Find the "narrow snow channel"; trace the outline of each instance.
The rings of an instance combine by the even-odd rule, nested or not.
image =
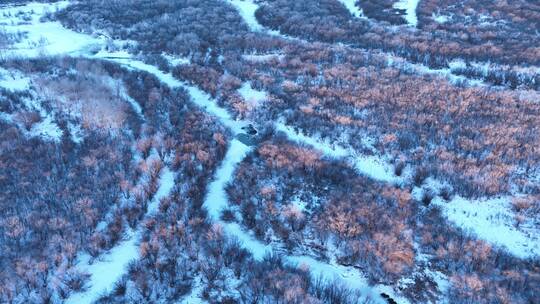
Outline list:
[[[399,0],[398,2],[394,3],[393,7],[397,9],[401,9],[405,10],[405,15],[404,17],[408,24],[414,27],[416,27],[418,22],[418,20],[416,12],[417,7],[420,0]]]
[[[67,299],[65,303],[70,304],[77,304],[92,303],[99,299],[99,297],[112,291],[114,285],[126,272],[129,264],[139,258],[139,248],[138,244],[142,231],[139,229],[135,231],[131,230],[126,233],[126,239],[113,248],[107,253],[101,256],[96,261],[92,261],[89,254],[85,253],[80,255],[78,259],[77,268],[82,271],[90,274],[89,288],[83,292],[73,294]],[[168,195],[172,191],[174,184],[175,174],[168,169],[168,167],[164,167],[161,172],[160,177],[160,185],[154,197],[148,206],[145,218],[149,217],[157,212],[160,200]]]
[[[255,32],[264,30],[264,27],[258,22],[256,18],[255,13],[259,6],[251,0],[230,0],[230,2],[238,11],[241,16],[245,21],[248,25],[251,30]]]
[[[315,138],[304,135],[294,130],[293,128],[282,123],[275,123],[276,130],[284,132],[289,139],[295,142],[306,144],[323,153],[325,156],[333,158],[346,158],[351,164],[360,174],[365,175],[373,179],[386,182],[398,184],[403,182],[403,178],[398,177],[393,173],[392,166],[387,162],[376,156],[372,156],[362,155],[357,153],[351,149],[344,148],[336,144],[332,144]]]
[[[361,18],[366,18],[366,17],[363,12],[363,11],[360,7],[356,5],[356,2],[358,2],[358,0],[337,0],[340,2],[345,6],[354,17]]]

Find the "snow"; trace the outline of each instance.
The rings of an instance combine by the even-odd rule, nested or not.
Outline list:
[[[275,124],[276,130],[283,132],[287,135],[288,139],[298,143],[306,144],[321,152],[326,156],[332,158],[344,158],[348,160],[359,173],[380,181],[395,183],[402,183],[402,178],[395,176],[391,165],[380,157],[373,155],[362,155],[357,153],[351,149],[347,149],[335,144],[331,144],[316,138],[304,135],[296,131],[291,127],[280,122]]]
[[[340,2],[345,6],[354,17],[361,18],[366,18],[361,8],[355,4],[359,0],[337,0]]]
[[[225,232],[237,238],[243,246],[246,249],[252,254],[254,259],[260,261],[267,255],[271,253],[273,249],[271,245],[266,245],[264,244],[246,231],[236,223],[227,223],[224,227]]]
[[[82,48],[101,43],[98,40],[88,35],[78,33],[63,27],[60,22],[54,21],[39,22],[39,19],[48,11],[53,12],[68,5],[69,1],[63,1],[55,4],[39,3],[30,3],[26,5],[0,8],[0,15],[5,16],[10,15],[9,19],[5,21],[4,30],[9,33],[26,33],[26,38],[21,41],[14,44],[11,48],[4,51],[4,55],[6,58],[23,56],[21,57],[33,58],[48,55],[68,54],[78,51]],[[31,20],[27,22],[18,18],[16,15],[19,11],[31,16]]]
[[[166,53],[162,53],[162,55],[168,62],[171,66],[175,66],[182,65],[190,64],[191,62],[189,58],[179,56],[175,55],[168,54]]]
[[[107,253],[99,257],[98,261],[92,261],[90,256],[86,253],[79,255],[76,267],[81,271],[90,274],[90,281],[89,288],[83,292],[73,294],[66,300],[66,304],[77,304],[92,303],[96,301],[100,296],[111,292],[116,282],[126,273],[129,263],[139,258],[139,249],[138,242],[142,232],[140,227],[137,231],[130,230],[127,232],[125,240],[121,242]],[[149,217],[157,212],[160,200],[168,195],[173,190],[175,175],[168,167],[164,167],[160,173],[159,187],[153,199],[148,206],[145,218]]]
[[[249,61],[258,62],[265,62],[269,61],[273,59],[282,60],[285,56],[282,54],[279,53],[275,54],[250,54],[242,55],[242,58]]]
[[[454,84],[461,83],[465,83],[472,86],[485,86],[485,84],[482,80],[470,78],[461,75],[457,75],[453,73],[453,69],[461,65],[460,60],[455,60],[449,63],[450,68],[443,68],[439,69],[431,68],[427,66],[422,64],[412,63],[403,58],[392,55],[388,55],[388,66],[394,67],[400,69],[405,70],[422,75],[434,75],[446,78],[450,82]]]
[[[138,238],[133,232],[130,232],[125,240],[112,249],[106,254],[100,257],[98,261],[91,262],[88,254],[82,255],[77,266],[79,270],[91,274],[90,280],[91,285],[85,292],[72,294],[65,302],[67,304],[79,304],[92,303],[102,295],[111,291],[115,283],[120,279],[127,269],[128,264],[137,259],[139,255],[137,242]]]
[[[256,106],[260,105],[263,101],[267,99],[267,95],[266,92],[253,89],[250,82],[245,82],[238,90],[238,92],[242,97],[246,101],[254,106]]]
[[[451,16],[441,15],[432,14],[432,19],[436,22],[440,24],[443,24],[449,21]]]
[[[256,32],[261,31],[264,29],[259,23],[256,18],[255,13],[259,6],[251,0],[230,0],[230,2],[238,11],[241,16],[249,26],[250,30]]]
[[[122,84],[121,82],[117,84],[120,89],[120,96],[130,104],[132,108],[139,117],[144,120],[145,119],[144,117],[142,108],[139,103],[135,100],[127,93],[126,88]]]
[[[40,137],[57,142],[61,141],[61,139],[63,132],[53,120],[52,116],[46,116],[41,122],[34,124],[29,132],[30,136]]]
[[[397,9],[401,9],[405,10],[405,15],[404,17],[408,24],[416,28],[418,21],[416,13],[416,9],[420,0],[400,0],[395,3],[394,3],[393,7]]]
[[[237,165],[241,162],[251,149],[236,139],[232,139],[231,142],[222,164],[215,174],[215,179],[209,185],[207,194],[203,205],[208,211],[209,215],[213,221],[219,221],[219,219],[221,212],[228,204],[227,196],[224,189],[226,185],[230,182],[233,177],[234,171]]]
[[[187,85],[182,86],[187,90],[191,97],[194,102],[208,113],[218,118],[221,122],[223,124],[230,129],[236,134],[242,133],[242,128],[248,123],[243,123],[239,121],[233,119],[230,114],[227,110],[219,106],[215,100],[208,94],[195,86]]]
[[[521,229],[517,229],[514,224],[513,213],[511,209],[510,197],[504,197],[480,200],[468,200],[457,195],[454,199],[447,203],[443,201],[439,198],[435,198],[433,202],[441,207],[445,216],[456,225],[468,231],[479,238],[488,242],[491,244],[505,248],[512,254],[520,258],[528,258],[540,255],[540,241],[538,237],[540,233],[533,228],[526,224]]]
[[[27,89],[30,85],[31,81],[29,77],[26,77],[19,72],[18,71],[6,70],[0,67],[0,87],[8,90],[15,91],[23,91]]]
[[[196,87],[197,86],[190,85],[176,79],[172,74],[163,72],[156,67],[134,59],[128,58],[114,58],[109,60],[118,62],[123,65],[135,69],[145,71],[155,76],[170,87],[173,88],[184,88],[192,98],[192,101],[198,106],[208,113],[218,118],[223,124],[229,128],[236,134],[242,133],[242,128],[249,123],[240,122],[234,119],[227,110],[219,106],[215,100],[210,95]]]
[[[295,131],[292,127],[286,125],[280,122],[275,124],[276,131],[280,131],[285,133],[289,140],[299,143],[307,144],[322,152],[326,156],[334,158],[341,158],[345,157],[349,154],[347,150],[337,145],[332,144],[307,136]]]
[[[289,256],[286,258],[289,263],[297,266],[298,267],[305,267],[307,266],[310,272],[315,278],[319,277],[329,281],[338,280],[344,283],[345,286],[351,289],[360,291],[363,296],[372,301],[371,303],[377,303],[384,304],[386,303],[379,294],[375,292],[373,288],[369,286],[366,278],[357,270],[351,267],[330,264],[328,263],[322,262],[309,256]]]
[[[171,171],[168,167],[164,167],[160,173],[160,186],[156,192],[152,200],[147,208],[147,216],[155,214],[158,211],[160,200],[169,195],[171,192],[175,184],[175,177],[176,177],[175,173]]]
[[[370,178],[381,181],[392,183],[400,183],[401,179],[395,175],[391,166],[386,162],[379,157],[375,156],[357,155],[358,156],[353,156],[352,161],[356,168],[360,173],[370,177]]]

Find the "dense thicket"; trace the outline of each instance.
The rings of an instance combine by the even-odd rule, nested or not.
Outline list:
[[[238,43],[248,31],[247,26],[233,8],[218,0],[204,1],[189,0],[175,1],[132,0],[118,1],[111,1],[92,0],[77,3],[58,13],[58,17],[66,27],[72,28],[82,32],[91,33],[97,28],[112,37],[136,41],[140,49],[146,52],[160,54],[164,52],[173,54],[188,55],[195,53],[200,53],[204,54],[222,49],[233,49],[238,47]]]
[[[538,52],[540,44],[539,36],[528,29],[536,23],[536,4],[529,4],[525,6],[533,11],[523,14],[516,27],[511,23],[506,27],[501,27],[494,25],[475,27],[467,27],[467,32],[453,30],[449,31],[442,25],[435,27],[426,27],[421,30],[417,30],[404,27],[397,30],[382,23],[370,22],[363,19],[354,19],[349,13],[339,2],[334,0],[314,1],[310,0],[305,1],[272,0],[265,3],[256,13],[258,20],[264,25],[290,35],[304,38],[311,41],[342,42],[368,49],[380,49],[394,52],[411,60],[435,67],[447,66],[448,61],[458,58],[475,61],[496,62],[514,65],[521,64],[540,65]],[[511,13],[513,9],[512,5],[499,5],[499,11]],[[513,35],[508,35],[507,28],[512,29]],[[456,26],[468,26],[458,21]],[[482,1],[478,1],[477,7],[483,6]],[[480,11],[471,11],[479,17]],[[529,27],[521,26],[525,22]],[[427,10],[428,8],[423,9],[421,4],[420,10]]]

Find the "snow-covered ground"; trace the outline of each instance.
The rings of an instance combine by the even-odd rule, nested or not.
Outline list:
[[[393,7],[397,9],[401,9],[405,10],[405,15],[404,17],[408,24],[414,27],[416,27],[418,22],[418,20],[416,12],[417,7],[420,0],[400,0],[395,3]]]
[[[29,133],[30,136],[35,137],[41,137],[47,140],[52,140],[60,143],[63,132],[55,122],[53,118],[49,114],[41,121],[33,125]]]
[[[284,57],[284,55],[280,53],[271,53],[269,54],[250,54],[242,55],[243,58],[250,61],[257,62],[265,62],[269,61],[273,59],[282,60]]]
[[[255,32],[264,30],[264,28],[260,25],[255,16],[255,12],[258,8],[258,5],[251,0],[230,0],[230,3],[237,9],[239,13],[248,25],[251,30]]]
[[[0,16],[3,16],[2,21],[4,30],[9,33],[24,33],[27,37],[2,53],[7,58],[20,56],[33,58],[45,55],[50,55],[67,54],[78,51],[88,46],[101,43],[100,41],[88,35],[77,33],[62,26],[60,22],[54,21],[50,21],[40,22],[40,18],[48,12],[52,13],[67,6],[70,1],[62,1],[55,3],[38,3],[34,2],[21,6],[9,6],[0,8]]]
[[[257,90],[252,88],[252,86],[250,82],[245,82],[238,90],[238,92],[242,97],[245,100],[250,104],[255,107],[259,106],[263,101],[267,99],[267,95],[266,92]]]
[[[95,302],[100,296],[111,292],[117,282],[126,272],[129,264],[139,258],[139,248],[138,244],[142,232],[139,228],[138,230],[130,230],[126,233],[124,241],[122,241],[105,254],[101,256],[96,260],[92,260],[87,253],[80,254],[78,258],[77,267],[79,270],[90,274],[90,279],[88,284],[88,289],[83,292],[73,294],[66,300],[66,304],[89,304]],[[154,197],[148,206],[145,218],[155,214],[158,210],[160,200],[169,195],[173,188],[175,175],[168,167],[164,167],[160,174],[160,185]]]
[[[22,31],[28,32],[28,37],[3,54],[10,56],[35,57],[44,54],[83,54],[85,50],[103,44],[102,40],[63,28],[59,22],[39,22],[39,17],[46,12],[65,6],[68,2],[64,1],[56,4],[44,4],[32,3],[24,6],[0,8],[0,15],[12,15],[6,21],[6,30],[11,32]],[[435,203],[441,205],[445,214],[451,222],[474,233],[480,238],[494,244],[507,247],[510,252],[519,257],[526,257],[540,253],[536,232],[527,233],[513,228],[508,201],[494,200],[479,202],[457,198],[446,204],[436,197]],[[78,266],[91,274],[90,288],[87,292],[72,295],[67,303],[88,303],[95,299],[102,293],[112,288],[114,282],[124,274],[128,263],[138,257],[138,231],[130,231],[123,242],[91,264],[88,256],[80,255]],[[229,204],[223,189],[232,176],[235,167],[248,152],[249,148],[237,140],[232,140],[224,162],[216,173],[216,178],[209,186],[205,204],[212,218],[224,226],[226,233],[237,237],[258,259],[273,250],[272,246],[263,244],[238,225],[220,223],[219,212]],[[111,53],[101,50],[95,58],[107,58],[129,67],[146,71],[154,75],[173,88],[182,87],[186,89],[195,103],[216,117],[237,135],[248,122],[234,120],[231,115],[207,94],[194,86],[187,85],[155,67],[133,59],[125,51]],[[390,164],[374,156],[355,155],[349,150],[296,132],[288,126],[276,124],[277,129],[286,133],[291,140],[308,144],[328,156],[337,157],[344,157],[356,160],[356,168],[362,173],[379,180],[395,183]],[[330,274],[363,290],[370,290],[359,272],[349,267],[336,266],[303,256],[285,256],[289,261],[308,265],[313,273]],[[254,16],[257,4],[252,1],[231,0],[236,7],[253,30],[263,29]],[[416,27],[417,19],[415,10],[419,0],[399,1],[395,6],[405,8],[407,12],[406,20],[412,25]],[[167,193],[173,185],[174,175],[166,170],[162,174],[158,193]],[[27,84],[25,80],[12,78],[6,82],[0,82],[0,86],[9,87],[13,89],[24,88]],[[442,74],[446,77],[454,77],[445,71],[434,71],[418,64],[418,72]],[[19,11],[25,12],[31,19],[27,22],[14,15]],[[157,202],[153,201],[148,208],[150,212],[157,212]],[[38,130],[47,129],[47,118]],[[245,89],[246,96],[254,93]],[[291,38],[281,34],[286,40]]]
[[[354,17],[361,18],[366,18],[364,14],[362,9],[358,6],[355,4],[360,0],[337,0],[340,2],[345,6]]]
[[[30,78],[23,75],[19,71],[9,70],[4,69],[0,66],[0,87],[8,90],[15,91],[21,91],[25,90],[29,87],[31,82]]]
[[[502,197],[493,199],[475,200],[468,200],[458,196],[449,202],[445,202],[439,198],[434,199],[434,202],[441,207],[446,217],[456,225],[471,233],[479,238],[497,246],[505,248],[513,255],[522,258],[527,258],[535,256],[540,256],[540,231],[531,224],[524,223],[520,229],[516,228],[515,224],[514,213],[511,208],[511,197]]]
[[[285,133],[289,139],[295,142],[308,145],[321,152],[326,156],[332,158],[344,158],[348,160],[359,173],[367,176],[376,180],[398,184],[403,182],[403,178],[395,176],[392,166],[386,161],[375,155],[363,155],[356,152],[351,149],[347,149],[335,144],[330,143],[317,138],[307,136],[282,123],[275,123],[276,131],[280,131]]]
[[[191,97],[191,100],[204,111],[217,118],[226,126],[232,130],[234,134],[242,133],[242,128],[250,123],[235,120],[226,109],[220,107],[214,99],[210,95],[196,87],[183,82],[176,79],[172,74],[163,72],[154,66],[132,58],[113,58],[109,60],[115,61],[129,68],[145,71],[155,76],[170,87],[173,88],[185,88]],[[105,56],[101,58],[106,58]]]
[[[87,253],[79,255],[77,266],[79,270],[90,274],[90,280],[89,287],[85,292],[72,294],[65,302],[67,304],[77,304],[92,303],[97,300],[100,296],[109,292],[114,288],[114,284],[124,275],[130,262],[135,261],[139,256],[137,241],[138,239],[136,232],[131,231],[126,235],[126,239],[113,248],[106,254],[102,255],[97,261],[91,261],[90,257]]]

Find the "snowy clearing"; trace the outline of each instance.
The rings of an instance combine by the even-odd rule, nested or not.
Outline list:
[[[221,212],[228,204],[227,196],[224,189],[227,184],[232,180],[236,167],[245,157],[249,153],[251,149],[236,139],[232,139],[230,143],[229,148],[221,165],[215,174],[215,179],[209,184],[205,200],[203,205],[207,210],[212,220],[218,222],[220,217]]]
[[[340,265],[334,265],[320,261],[308,256],[288,256],[286,260],[297,267],[307,267],[314,278],[320,277],[327,281],[332,281],[337,280],[345,283],[345,286],[351,289],[359,291],[367,300],[372,301],[369,303],[378,303],[382,304],[386,303],[375,289],[369,285],[365,277],[357,270],[353,268]]]
[[[6,70],[0,67],[0,87],[8,90],[15,91],[21,91],[26,90],[30,86],[31,80],[30,78],[23,75],[20,72],[11,70]]]
[[[526,222],[520,230],[515,227],[514,213],[512,212],[509,197],[504,197],[486,200],[468,200],[458,196],[449,202],[444,202],[440,198],[436,198],[434,202],[441,207],[446,217],[456,225],[475,235],[480,239],[484,240],[494,245],[505,248],[512,254],[520,258],[528,258],[540,255],[540,240],[537,238],[540,232],[535,229],[532,224],[527,225]]]
[[[31,3],[21,6],[15,6],[5,7],[0,9],[0,15],[5,16],[9,16],[4,21],[4,30],[9,33],[25,33],[25,38],[8,49],[4,51],[4,56],[7,58],[20,56],[30,58],[40,57],[46,55],[55,55],[72,53],[95,44],[99,44],[100,40],[94,38],[88,35],[77,33],[62,26],[60,22],[54,21],[50,21],[40,22],[40,17],[66,7],[70,3],[67,1],[62,1],[54,4],[40,3]]]
[[[41,137],[47,140],[52,140],[60,143],[63,132],[55,122],[54,122],[52,116],[48,115],[40,122],[33,125],[31,131],[30,129],[29,135],[35,137]]]
[[[267,99],[267,95],[266,92],[257,90],[252,88],[252,86],[250,82],[245,82],[238,90],[238,92],[242,97],[247,102],[253,106],[256,107],[260,105],[263,101]]]

